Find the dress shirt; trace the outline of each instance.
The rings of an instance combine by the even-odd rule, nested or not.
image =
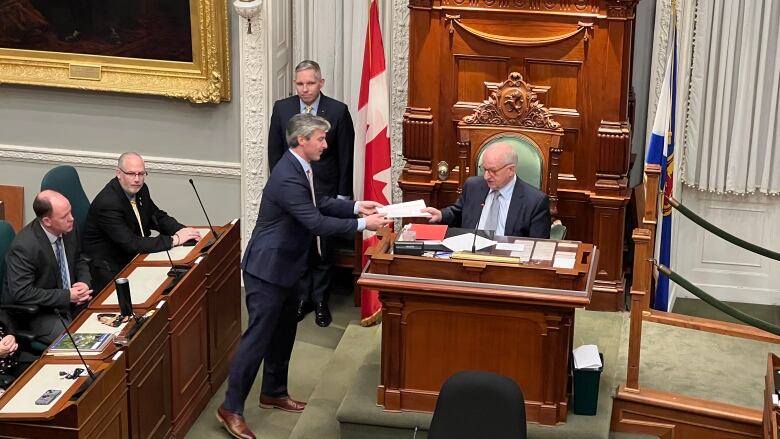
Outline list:
[[[321,95],[317,95],[319,96],[309,105],[312,109],[310,113],[310,114],[315,115],[317,115]],[[299,99],[300,105],[300,113],[306,113],[306,109],[307,105],[303,101]]]
[[[49,241],[56,259],[59,263],[60,256],[57,250],[56,243],[57,240],[60,236],[55,235],[51,233],[41,224],[41,227],[44,231]],[[65,267],[68,267],[66,251],[64,249],[65,244],[63,239],[63,251],[64,263]],[[72,284],[70,276],[69,270],[66,270],[67,277],[68,282]]]
[[[298,160],[302,167],[305,175],[312,169],[311,164],[295,152],[294,152],[291,147],[290,151],[294,157]],[[366,226],[366,222],[364,218],[357,218],[357,232],[362,232]],[[359,201],[354,203],[353,213],[356,215],[359,213]],[[314,103],[318,103],[319,99]]]
[[[507,216],[510,203],[512,198],[514,187],[516,182],[516,178],[512,178],[508,184],[497,190],[501,194],[498,200],[499,204],[499,214],[497,227],[495,231],[495,235],[504,235]],[[493,201],[492,189],[486,197],[479,222],[478,229],[483,229]]]

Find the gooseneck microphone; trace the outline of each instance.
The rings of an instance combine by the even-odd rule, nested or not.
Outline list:
[[[73,344],[76,351],[90,378],[94,381],[96,378],[96,376],[91,370],[85,361],[79,349],[77,344],[74,339],[65,321],[62,317],[59,309],[54,308],[54,311],[64,328],[66,333]]]
[[[193,188],[194,191],[201,207],[210,229],[214,237],[209,240],[207,244],[203,247],[201,251],[205,253],[216,241],[219,237],[216,231],[213,227],[207,214],[206,210],[204,206],[197,190],[194,183],[193,179],[189,178],[189,182]]]
[[[476,253],[475,242],[476,244],[477,233],[482,214],[485,206],[485,203],[483,202],[480,207],[480,214],[478,218],[477,217],[477,222],[475,226],[473,234],[474,234],[472,245],[472,249],[471,251],[472,253]]]

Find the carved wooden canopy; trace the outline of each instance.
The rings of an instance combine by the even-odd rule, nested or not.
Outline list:
[[[512,71],[507,79],[490,95],[489,99],[478,106],[472,114],[463,118],[461,123],[467,125],[496,125],[555,130],[560,129],[560,124],[553,120],[549,111],[538,99],[536,94],[523,79],[520,73]]]

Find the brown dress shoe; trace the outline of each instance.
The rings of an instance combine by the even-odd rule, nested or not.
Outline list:
[[[275,408],[290,412],[299,413],[303,411],[306,406],[306,402],[295,400],[288,396],[273,397],[261,394],[259,402],[260,408]]]
[[[220,406],[217,410],[216,415],[219,421],[232,436],[239,439],[257,439],[249,428],[246,423],[243,416],[231,412]]]

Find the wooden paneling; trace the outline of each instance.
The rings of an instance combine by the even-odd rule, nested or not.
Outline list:
[[[404,120],[404,155],[407,163],[399,180],[406,201],[420,197],[435,207],[445,207],[456,194],[440,183],[431,167],[443,159],[454,172],[458,163],[457,121],[485,99],[491,86],[504,80],[509,72],[517,71],[529,82],[563,129],[558,180],[560,204],[558,215],[565,219],[569,238],[595,243],[603,252],[598,279],[614,296],[623,294],[622,256],[624,227],[621,221],[630,195],[627,182],[630,130],[629,117],[630,61],[636,0],[546,1],[517,2],[481,0],[410,0],[410,51],[408,108]],[[609,298],[609,303],[622,303],[621,298]]]
[[[3,202],[4,216],[4,220],[10,223],[14,230],[18,233],[24,225],[24,187],[18,186],[0,185],[0,198]]]

